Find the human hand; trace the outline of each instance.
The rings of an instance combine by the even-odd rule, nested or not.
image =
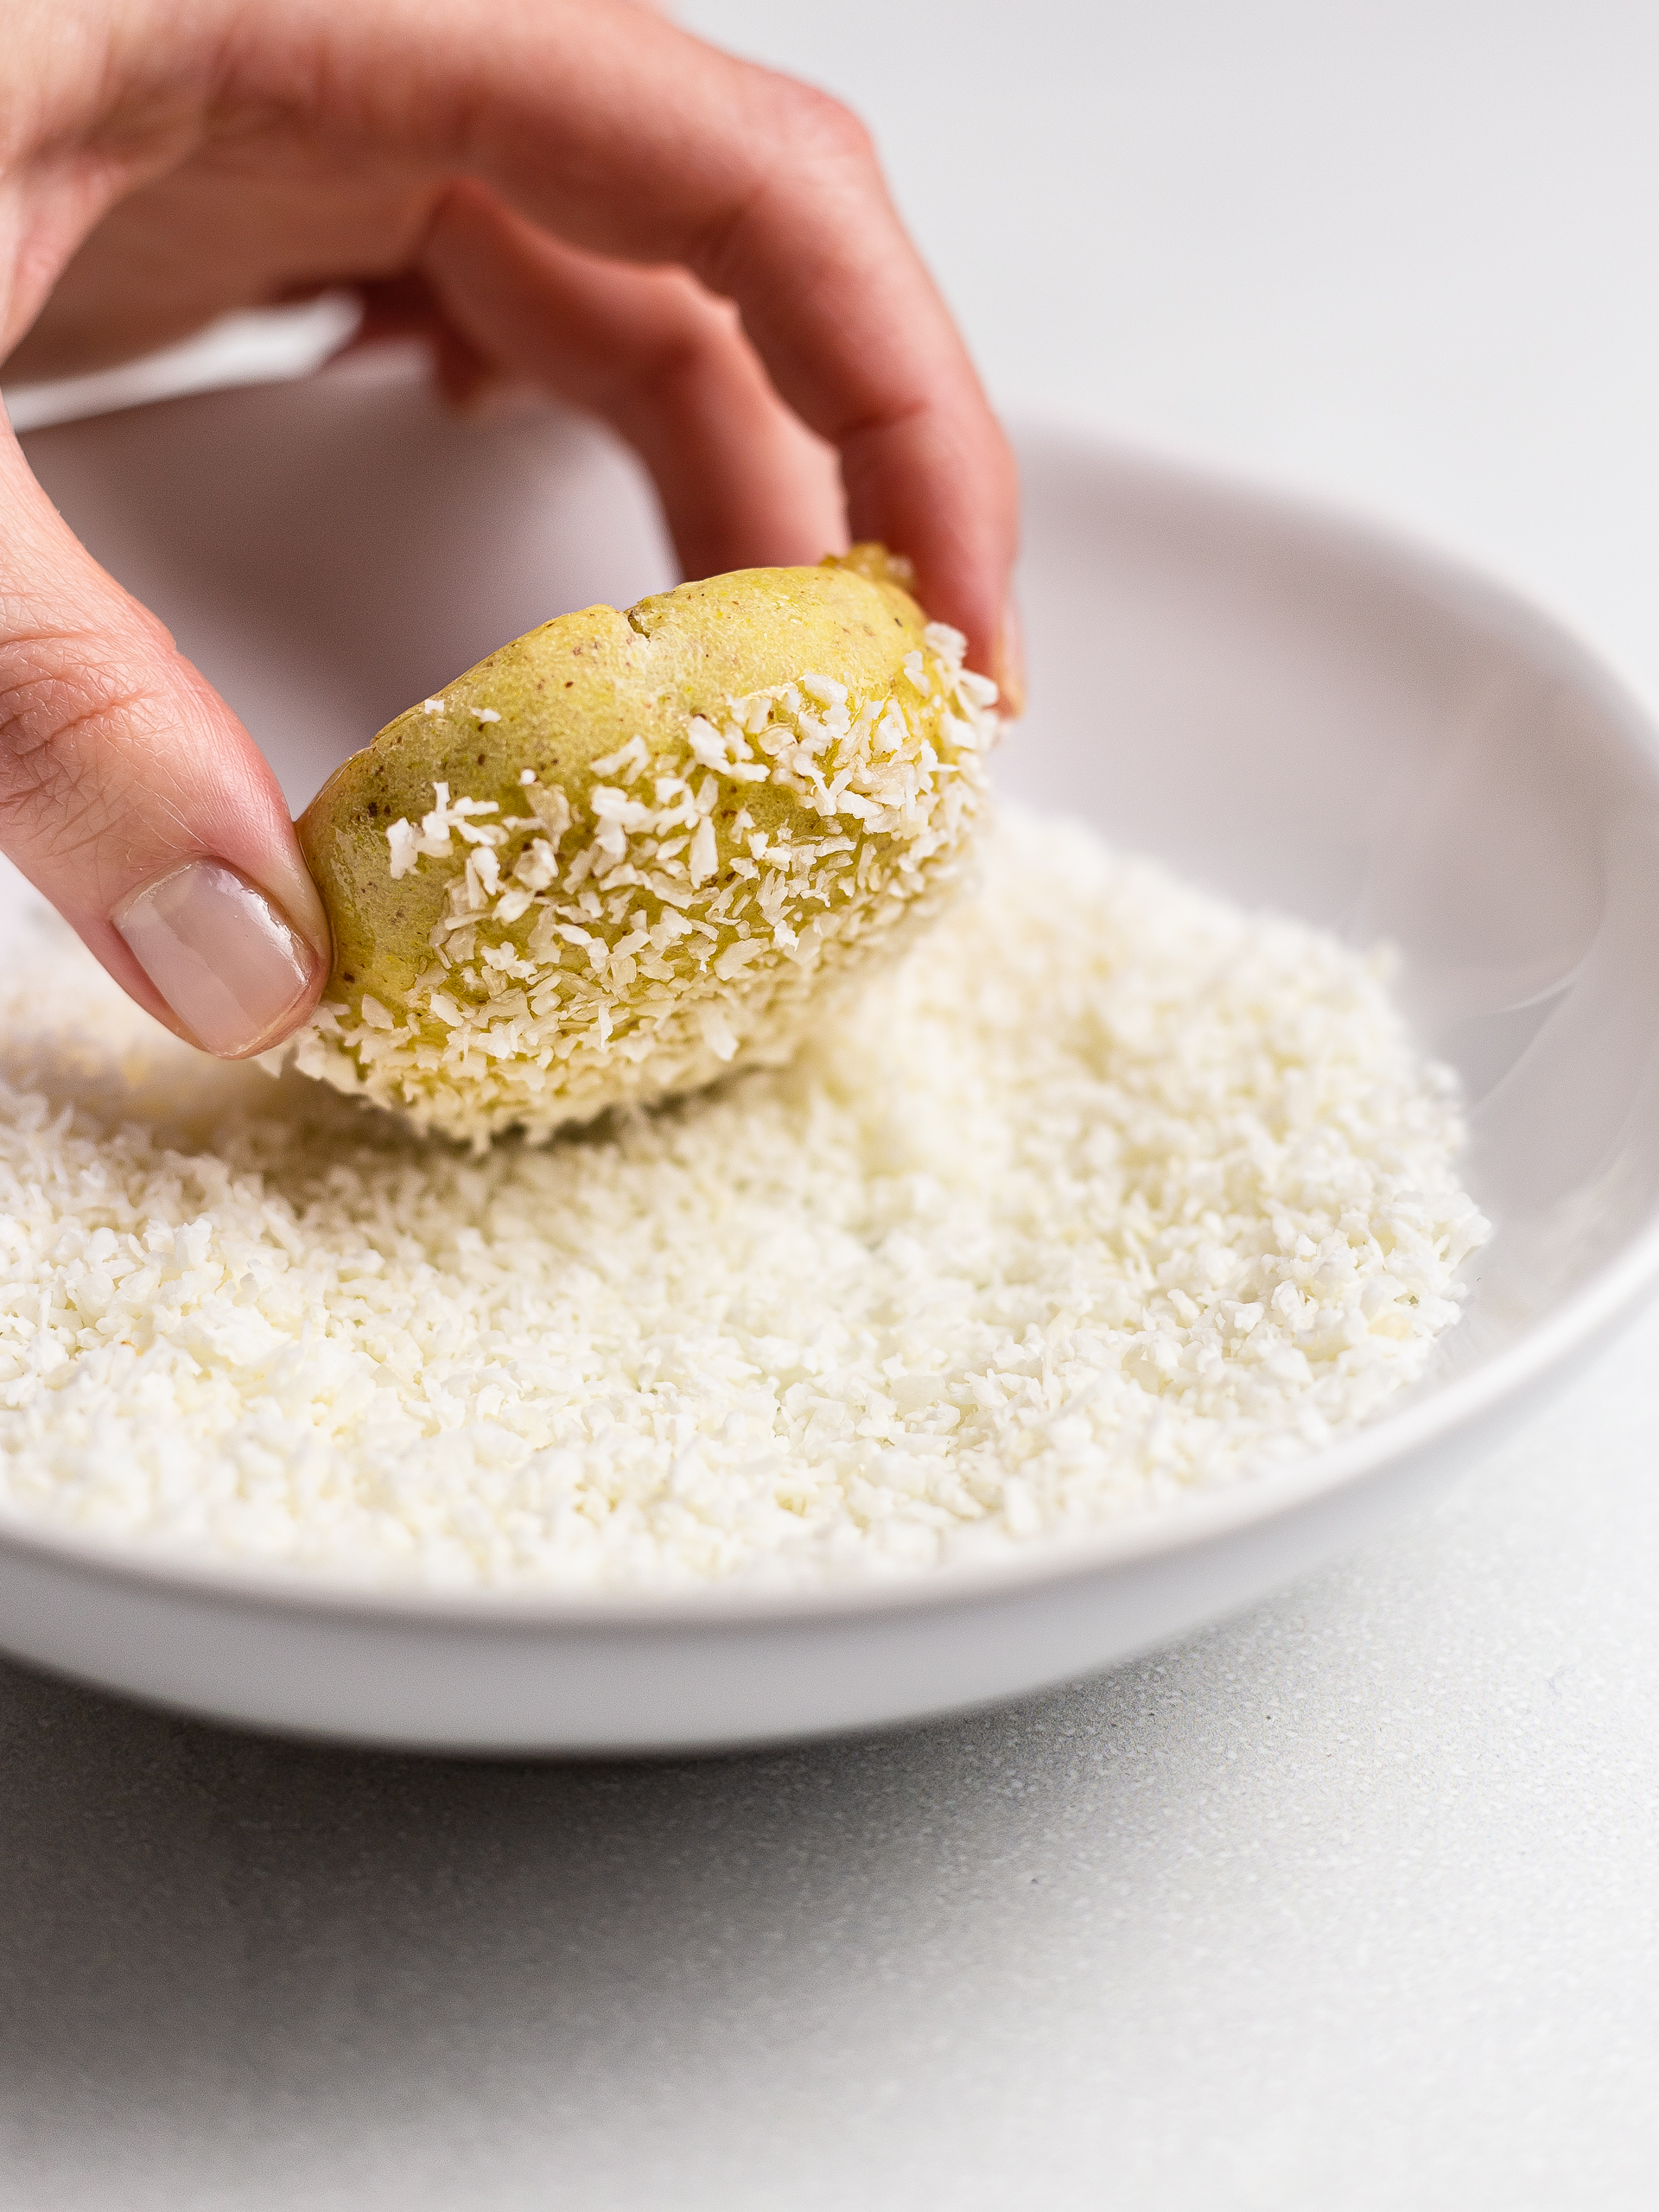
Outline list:
[[[1018,691],[1006,594],[1017,525],[1014,467],[959,338],[894,213],[862,128],[825,95],[718,53],[625,0],[1,0],[9,106],[0,118],[0,357],[13,378],[76,373],[173,342],[223,312],[354,283],[365,296],[369,328],[428,331],[445,391],[463,403],[494,380],[528,380],[609,420],[651,468],[686,573],[814,559],[852,532],[908,555],[929,611],[967,633],[969,661]],[[0,844],[131,994],[176,1032],[227,1058],[269,1047],[305,1019],[328,972],[328,930],[276,781],[243,726],[147,613],[98,567],[55,514],[8,431],[0,435]]]

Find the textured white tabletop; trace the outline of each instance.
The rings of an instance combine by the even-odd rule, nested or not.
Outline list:
[[[713,1763],[538,1770],[358,1757],[218,1734],[11,1671],[0,1672],[0,2206],[51,2208],[709,2208],[709,2211],[1007,2208],[1625,2208],[1654,2201],[1659,2044],[1659,1316],[1652,1314],[1443,1507],[1250,1615],[1141,1664],[1008,1710],[869,1742]],[[1659,137],[1651,123],[1659,21],[1649,0],[1160,0],[1160,6],[696,0],[699,26],[846,91],[876,125],[910,212],[1003,397],[1366,505],[1471,554],[1549,603],[1659,702]]]

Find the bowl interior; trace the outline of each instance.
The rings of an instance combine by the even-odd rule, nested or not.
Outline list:
[[[1348,525],[1050,432],[1025,439],[1028,546],[1021,585],[1033,669],[1033,711],[1001,754],[1003,787],[1034,805],[1078,811],[1122,849],[1148,851],[1242,901],[1301,913],[1359,943],[1396,945],[1406,1003],[1427,1039],[1461,1072],[1473,1110],[1469,1181],[1499,1230],[1479,1261],[1465,1325],[1444,1338],[1427,1389],[1503,1349],[1636,1238],[1659,1198],[1659,768],[1642,718],[1567,641],[1495,590]],[[304,384],[215,394],[38,432],[25,442],[44,486],[101,560],[152,607],[243,715],[299,809],[335,763],[403,707],[550,613],[604,599],[621,605],[672,580],[669,553],[638,469],[609,442],[571,418],[543,413],[468,424],[445,416],[406,360],[359,361]]]

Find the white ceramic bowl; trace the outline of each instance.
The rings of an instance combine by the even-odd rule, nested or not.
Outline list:
[[[1402,949],[1407,995],[1425,1034],[1463,1070],[1474,1104],[1471,1183],[1499,1227],[1432,1374],[1374,1427],[1284,1472],[996,1569],[944,1570],[926,1582],[783,1599],[712,1594],[654,1602],[362,1592],[168,1560],[10,1524],[0,1528],[0,1643],[48,1667],[207,1715],[372,1742],[498,1752],[722,1747],[891,1722],[1012,1694],[1098,1667],[1257,1597],[1452,1476],[1609,1333],[1659,1272],[1659,761],[1645,718],[1551,626],[1480,582],[1349,524],[1052,433],[1026,439],[1033,711],[1002,757],[1006,786],[1039,805],[1077,807],[1121,846],[1157,852],[1199,880]],[[334,762],[406,702],[550,612],[604,597],[622,603],[669,580],[659,533],[632,467],[588,430],[545,416],[481,429],[442,418],[403,368],[335,372],[311,384],[199,397],[39,433],[29,446],[46,486],[110,567],[151,603],[247,718],[301,804]]]

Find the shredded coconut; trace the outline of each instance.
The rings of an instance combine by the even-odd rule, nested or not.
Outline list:
[[[1236,1481],[1351,1429],[1414,1375],[1459,1309],[1455,1269],[1486,1230],[1453,1173],[1461,1124],[1450,1077],[1420,1059],[1378,965],[1305,925],[1244,915],[1059,823],[1014,821],[991,838],[983,887],[778,1071],[748,1071],[678,1103],[624,1112],[540,1147],[510,1140],[476,1159],[308,1084],[204,1061],[138,1014],[60,925],[12,973],[0,1029],[0,1502],[9,1512],[183,1551],[387,1581],[645,1591],[718,1579],[794,1583],[929,1569]]]
[[[982,756],[996,736],[995,685],[964,668],[962,633],[931,623],[891,693],[855,699],[841,683],[813,671],[728,702],[722,721],[690,715],[679,739],[655,755],[641,734],[595,761],[572,791],[539,786],[531,771],[518,777],[520,814],[435,783],[430,810],[386,827],[387,871],[396,881],[429,864],[446,874],[445,910],[429,934],[429,961],[388,1022],[359,997],[324,1001],[308,1031],[267,1058],[274,1069],[292,1054],[302,1071],[476,1147],[515,1127],[535,1137],[628,1100],[647,1102],[703,1084],[728,1065],[779,1065],[795,1050],[832,991],[888,956],[899,938],[932,919],[960,885],[986,780]],[[756,804],[760,785],[791,802],[783,820],[761,828],[746,805],[715,812],[733,794]],[[499,715],[460,704],[451,711],[480,721]]]

